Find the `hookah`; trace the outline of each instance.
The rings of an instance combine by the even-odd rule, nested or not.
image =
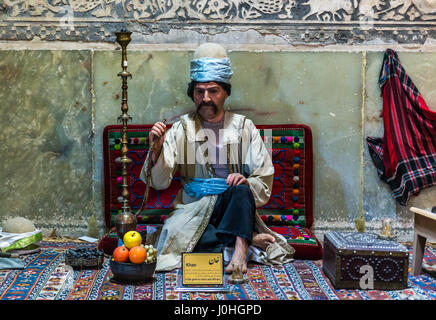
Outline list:
[[[128,115],[127,79],[133,77],[127,70],[128,65],[127,60],[127,46],[131,40],[131,32],[122,29],[120,32],[115,32],[116,36],[116,42],[122,47],[122,58],[121,63],[122,71],[117,74],[122,78],[122,96],[121,109],[122,113],[118,118],[118,122],[122,122],[122,156],[114,160],[118,163],[121,163],[122,167],[122,207],[122,212],[117,214],[115,221],[115,226],[117,234],[122,241],[125,233],[136,230],[137,221],[135,215],[131,213],[129,202],[128,177],[128,166],[132,162],[128,155],[128,149],[127,144],[128,140],[127,135],[127,124],[129,120],[132,120],[132,117]]]

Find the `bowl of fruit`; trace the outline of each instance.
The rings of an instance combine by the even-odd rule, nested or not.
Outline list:
[[[152,281],[156,266],[157,250],[151,245],[146,245],[142,244],[142,237],[137,231],[128,231],[123,238],[123,244],[115,248],[112,259],[110,261],[110,266],[113,276],[112,281],[120,283],[139,283]]]

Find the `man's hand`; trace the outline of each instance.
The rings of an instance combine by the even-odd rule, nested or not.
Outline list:
[[[238,185],[243,184],[249,185],[248,180],[242,175],[238,173],[231,173],[233,174],[229,174],[226,180],[226,183],[230,186],[234,186]]]
[[[156,162],[160,154],[164,142],[166,129],[166,125],[162,122],[156,122],[151,129],[149,136],[149,143],[151,144],[153,140],[154,142],[152,153],[152,158],[153,162]]]

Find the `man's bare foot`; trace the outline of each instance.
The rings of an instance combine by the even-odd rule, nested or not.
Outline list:
[[[235,266],[239,265],[240,269],[241,272],[246,273],[247,273],[247,264],[248,246],[248,241],[242,238],[238,237],[236,238],[235,249],[232,258],[228,266],[226,267],[225,272],[228,273],[232,273],[234,269],[234,265]]]
[[[271,235],[266,233],[257,233],[253,232],[252,243],[252,245],[257,247],[263,250],[266,250],[267,246],[271,243],[275,242],[275,238]]]

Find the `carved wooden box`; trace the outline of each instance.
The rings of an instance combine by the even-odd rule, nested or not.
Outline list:
[[[366,289],[395,290],[407,288],[408,274],[409,253],[406,247],[393,241],[379,239],[377,235],[372,233],[344,232],[340,232],[332,231],[325,234],[324,239],[323,262],[323,270],[332,283],[335,288],[354,289]]]

